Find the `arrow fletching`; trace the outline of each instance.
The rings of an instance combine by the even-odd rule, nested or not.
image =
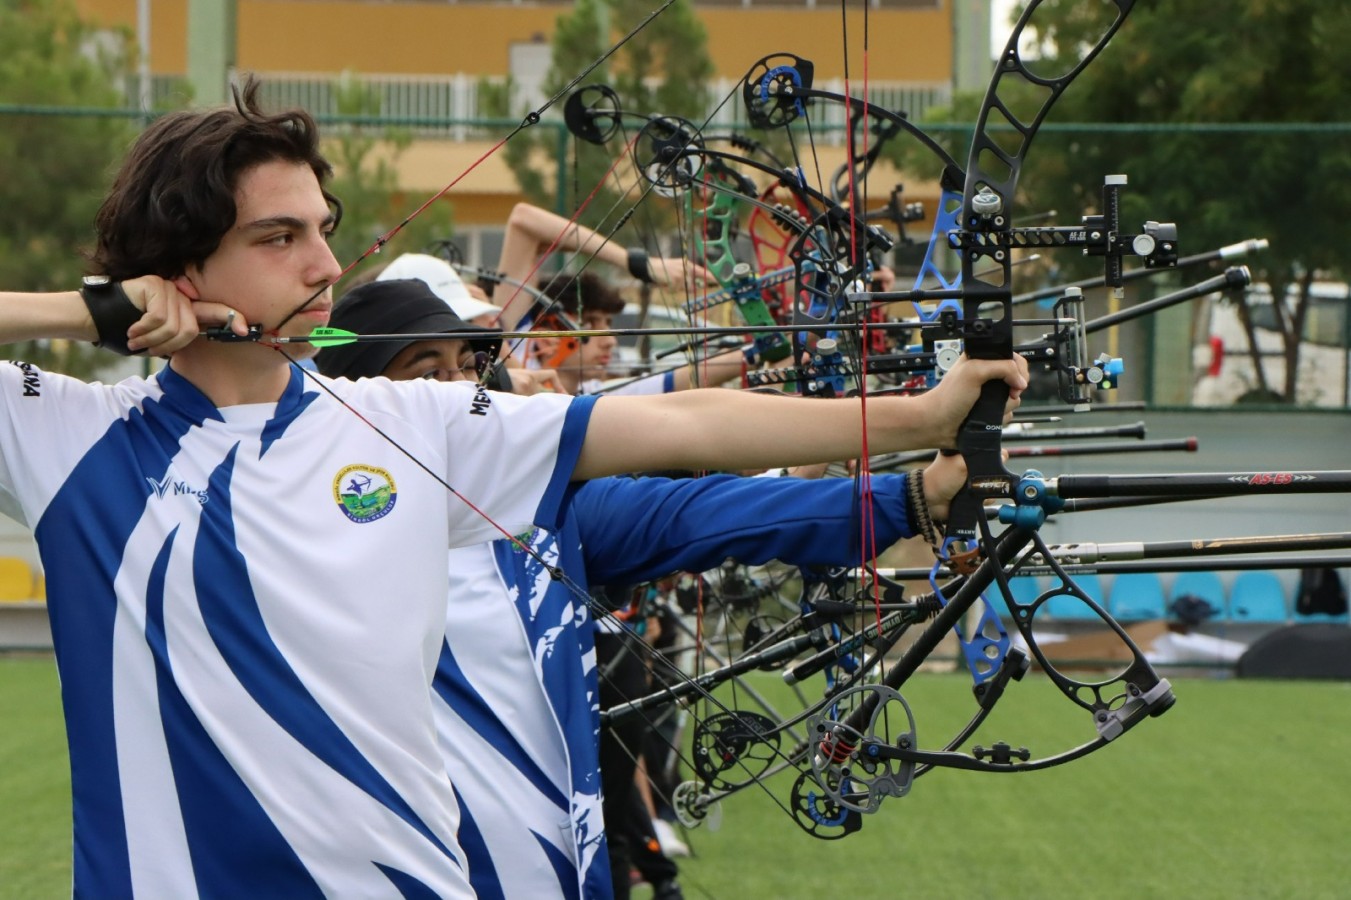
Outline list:
[[[312,345],[320,348],[340,346],[354,342],[358,339],[358,334],[345,330],[332,327],[317,327],[305,339]]]

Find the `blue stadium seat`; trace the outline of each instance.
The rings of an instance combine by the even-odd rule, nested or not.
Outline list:
[[[1029,605],[1036,600],[1044,588],[1042,579],[1037,576],[1016,576],[1009,579],[1009,584],[1012,597],[1016,602]]]
[[[1174,578],[1169,594],[1169,606],[1183,596],[1190,596],[1204,601],[1211,606],[1217,619],[1225,616],[1226,606],[1226,592],[1218,574],[1212,571],[1188,571],[1178,573]]]
[[[1072,620],[1097,619],[1098,614],[1076,597],[1059,595],[1048,600],[1040,611],[1041,615],[1059,619]],[[1072,575],[1074,582],[1094,601],[1105,608],[1104,595],[1099,576],[1095,574]]]
[[[1117,575],[1112,581],[1109,610],[1116,619],[1123,621],[1151,620],[1167,618],[1167,606],[1161,580],[1155,572],[1130,572]]]
[[[1237,622],[1286,622],[1289,618],[1285,589],[1277,575],[1272,571],[1246,570],[1236,576],[1230,593],[1228,612],[1230,619]]]

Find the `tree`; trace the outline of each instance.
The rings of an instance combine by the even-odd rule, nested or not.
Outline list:
[[[127,106],[121,87],[131,75],[133,47],[126,33],[96,29],[80,18],[68,0],[3,0],[0,4],[0,103],[17,106],[91,108],[113,111],[112,115],[7,114],[0,118],[0,158],[5,159],[5,175],[0,184],[0,281],[7,289],[39,291],[69,289],[88,271],[80,251],[89,249],[93,241],[92,221],[117,163],[140,125],[134,115],[120,116],[116,111]],[[3,354],[79,376],[86,376],[115,359],[105,352],[67,342],[26,342],[3,348]]]
[[[377,239],[399,225],[424,200],[401,189],[398,183],[398,160],[411,144],[414,136],[406,129],[359,124],[346,124],[328,127],[325,148],[335,169],[330,190],[343,202],[343,218],[330,244],[340,264],[346,266],[360,257]],[[450,203],[438,201],[421,213],[394,238],[391,253],[422,251],[431,241],[448,238],[453,232],[453,211]],[[334,87],[338,114],[364,120],[381,114],[382,103],[378,89],[347,72]],[[372,266],[381,259],[369,258],[361,265]]]
[[[1273,298],[1281,298],[1292,283],[1297,297],[1291,305],[1273,304],[1284,345],[1285,384],[1268,386],[1256,356],[1254,361],[1264,393],[1294,402],[1301,340],[1315,272],[1346,274],[1343,211],[1351,201],[1351,155],[1346,132],[1319,134],[1276,127],[1253,134],[1206,130],[1205,125],[1217,123],[1346,123],[1345,98],[1351,85],[1351,63],[1344,51],[1344,36],[1351,32],[1351,6],[1319,0],[1222,0],[1205,4],[1176,0],[1137,5],[1119,35],[1069,88],[1053,112],[1055,121],[1175,124],[1176,130],[1129,133],[1042,135],[1020,182],[1037,207],[1086,212],[1096,207],[1104,174],[1123,172],[1132,178],[1122,203],[1123,224],[1136,229],[1146,218],[1178,222],[1182,245],[1199,251],[1251,236],[1269,237],[1272,250],[1260,261]],[[1099,4],[1068,0],[1048,0],[1037,13],[1043,69],[1072,66],[1080,46],[1095,39],[1102,20],[1092,16]],[[1238,310],[1251,336],[1251,323],[1245,303]]]
[[[582,85],[607,83],[614,88],[626,113],[674,115],[700,123],[708,108],[707,83],[714,73],[706,48],[706,33],[689,0],[679,0],[623,45],[607,63],[582,81]],[[572,12],[558,17],[553,38],[553,61],[543,90],[552,97],[652,11],[644,0],[579,0]],[[625,115],[617,138],[603,147],[572,140],[573,156],[562,190],[567,208],[576,208],[598,184],[602,186],[580,220],[607,233],[614,225],[613,209],[628,207],[612,178],[606,184],[606,174],[624,143],[643,123],[635,115]],[[552,160],[540,138],[526,131],[506,145],[506,159],[527,198],[541,206],[554,207],[557,188]],[[523,116],[528,109],[495,109],[500,115]],[[661,227],[660,217],[644,218],[645,230]],[[560,112],[564,97],[554,109]],[[604,221],[610,212],[609,229]],[[633,175],[623,179],[632,184]]]

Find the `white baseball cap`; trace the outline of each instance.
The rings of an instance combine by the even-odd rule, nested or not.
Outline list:
[[[479,316],[486,314],[496,315],[501,312],[497,306],[479,300],[471,295],[457,271],[447,262],[431,255],[418,253],[405,253],[397,258],[378,275],[377,281],[409,279],[420,279],[462,319],[468,322]]]

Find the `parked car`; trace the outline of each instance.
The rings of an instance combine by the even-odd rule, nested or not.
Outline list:
[[[1317,281],[1311,286],[1311,303],[1304,326],[1300,350],[1296,403],[1304,406],[1345,407],[1351,402],[1348,361],[1351,339],[1348,305],[1351,288],[1344,282]],[[1193,362],[1195,371],[1201,374],[1193,389],[1193,403],[1204,406],[1226,406],[1244,400],[1255,400],[1260,387],[1249,348],[1249,342],[1234,302],[1211,298],[1203,308]],[[1268,285],[1259,283],[1251,286],[1245,295],[1267,384],[1277,390],[1283,388],[1285,379],[1284,347]],[[1291,284],[1286,303],[1293,308],[1299,287]]]

